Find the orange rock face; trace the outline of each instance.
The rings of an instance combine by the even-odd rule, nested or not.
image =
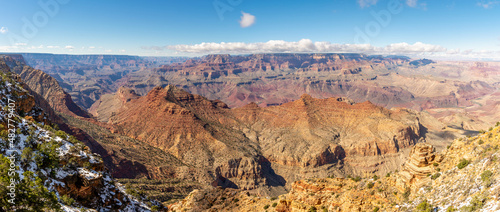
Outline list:
[[[400,151],[415,144],[420,139],[420,124],[416,115],[408,110],[389,110],[376,106],[369,102],[355,104],[351,101],[343,98],[315,99],[308,95],[304,95],[298,100],[278,106],[262,108],[253,103],[241,108],[231,109],[225,104],[219,101],[212,101],[198,95],[191,94],[173,86],[153,88],[146,96],[139,97],[130,91],[117,93],[114,98],[120,100],[120,108],[110,113],[109,123],[114,131],[137,139],[168,152],[191,166],[207,171],[209,177],[203,180],[214,185],[251,189],[257,188],[263,185],[278,185],[285,186],[287,182],[292,182],[305,176],[328,176],[332,174],[341,174],[339,170],[343,169],[347,172],[360,174],[381,171],[378,165],[387,162],[379,156],[386,155],[397,155]],[[356,162],[373,156],[378,159],[362,163]]]

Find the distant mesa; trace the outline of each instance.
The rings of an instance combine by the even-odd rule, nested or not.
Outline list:
[[[430,64],[435,63],[434,61],[427,59],[422,59],[418,60],[415,60],[410,62],[409,64],[417,67],[424,66]]]

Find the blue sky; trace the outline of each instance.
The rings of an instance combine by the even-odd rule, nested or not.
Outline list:
[[[211,53],[300,52],[358,52],[384,54],[401,54],[442,58],[500,58],[500,0],[319,0],[313,1],[299,0],[277,1],[243,0],[164,0],[160,1],[96,0],[0,0],[0,52],[38,52],[72,54],[121,54],[153,56],[200,55]],[[381,20],[372,14],[383,14]],[[391,5],[396,5],[398,10],[391,10]]]

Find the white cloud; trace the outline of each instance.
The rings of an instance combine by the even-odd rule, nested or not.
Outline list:
[[[6,27],[1,27],[0,30],[1,35],[2,34],[6,34],[8,32],[8,28]]]
[[[418,0],[406,0],[406,4],[411,7],[416,7],[418,2]]]
[[[492,0],[484,1],[485,0],[478,2],[477,5],[486,9],[489,9],[494,7],[495,5],[500,4],[500,1],[496,0]]]
[[[68,45],[69,46],[65,46],[65,49],[67,49],[71,50],[75,48],[76,47],[72,46]]]
[[[369,44],[341,44],[326,42],[314,42],[308,39],[303,39],[297,42],[290,42],[279,40],[271,40],[267,42],[251,43],[235,42],[205,43],[190,45],[177,45],[158,47],[160,46],[150,47],[143,47],[143,49],[148,49],[156,51],[165,50],[174,50],[175,54],[182,53],[201,55],[206,54],[216,54],[220,53],[239,54],[268,53],[361,53],[370,54],[393,55],[404,55],[412,57],[421,57],[451,60],[478,60],[487,59],[500,60],[500,51],[493,51],[475,50],[469,49],[465,50],[455,49],[448,49],[442,46],[418,42],[411,44],[403,42],[391,44],[381,47],[374,46]]]
[[[361,8],[368,7],[376,4],[378,0],[357,0],[359,5],[360,5]]]
[[[123,49],[119,51],[123,53],[127,51]]]
[[[361,8],[369,7],[377,4],[378,2],[378,0],[357,0],[357,1]],[[418,0],[405,0],[407,5],[410,7],[417,7],[418,5]],[[426,9],[426,3],[421,3],[421,6],[424,8],[422,9]]]
[[[241,14],[242,12],[241,20],[239,22],[241,27],[244,28],[248,27],[254,24],[255,22],[255,18],[256,20],[255,16],[252,15],[248,13],[246,13],[242,11]]]
[[[0,51],[10,51],[19,47],[15,46],[0,46]]]
[[[416,44],[401,43],[391,44],[387,46],[384,48],[384,52],[393,53],[410,53],[429,52],[443,52],[447,51],[447,49],[443,47],[438,45],[426,44],[419,42],[414,43]]]
[[[223,42],[219,43],[205,43],[190,45],[177,45],[162,47],[150,47],[145,49],[161,50],[168,49],[179,52],[199,54],[224,53],[240,54],[251,53],[278,53],[325,52],[348,53],[362,53],[385,54],[396,54],[430,52],[445,52],[447,49],[438,45],[426,44],[419,42],[413,44],[403,43],[397,43],[388,45],[384,47],[376,47],[369,44],[339,44],[327,42],[314,42],[308,39],[303,39],[297,42],[289,42],[281,40],[271,40],[267,42],[254,43],[232,42],[227,43]]]
[[[461,52],[460,49],[451,49],[446,52],[446,53],[450,55],[455,55],[460,53]]]
[[[89,49],[95,49],[97,47],[91,46],[90,45]]]

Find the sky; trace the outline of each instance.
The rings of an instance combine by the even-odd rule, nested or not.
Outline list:
[[[0,0],[0,52],[27,52],[69,54],[119,54],[149,56],[197,56],[216,53],[238,54],[284,52],[315,52],[358,53],[392,55],[396,54],[409,56],[441,59],[482,60],[500,60],[500,0],[289,0],[285,1],[243,0],[154,0],[147,1],[127,0]]]

